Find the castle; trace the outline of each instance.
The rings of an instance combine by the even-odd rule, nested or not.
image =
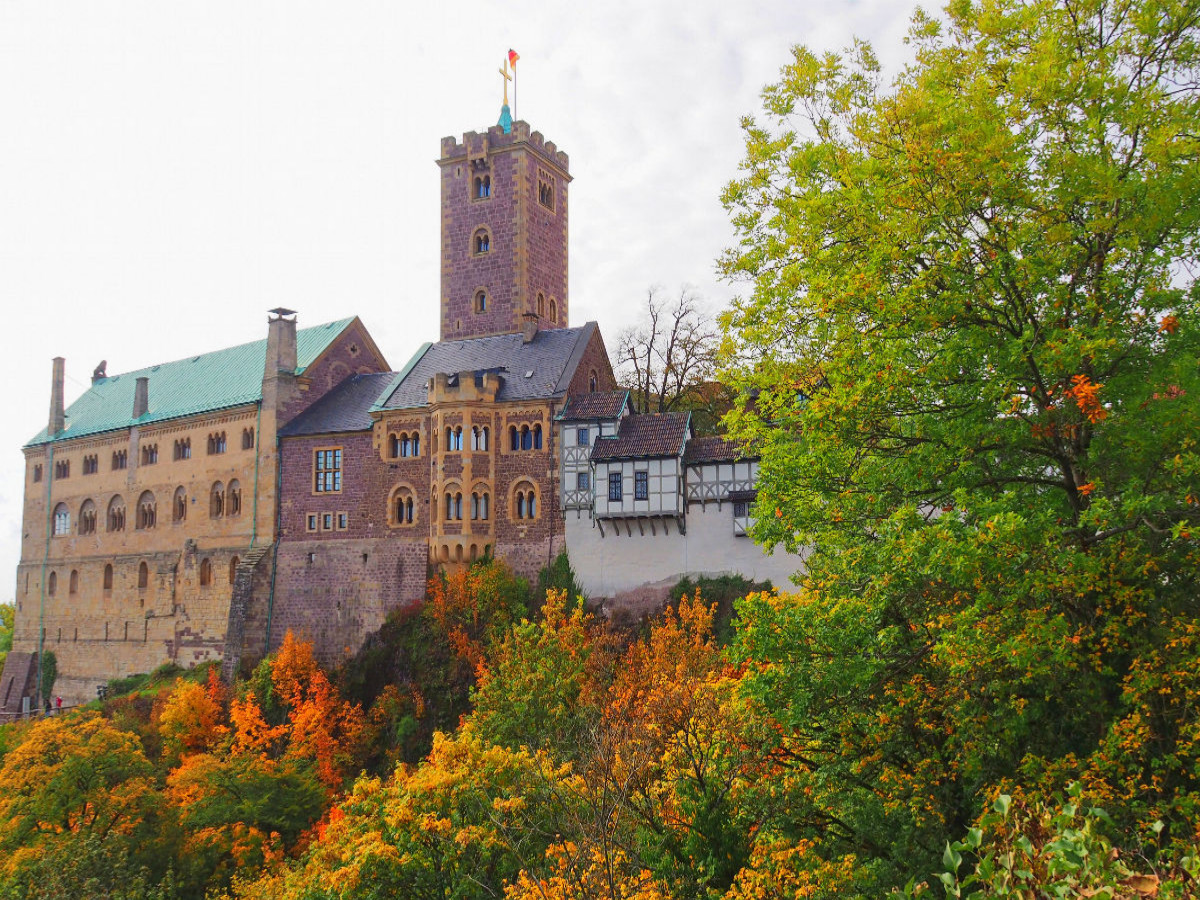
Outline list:
[[[594,598],[621,598],[650,584],[667,585],[685,574],[737,573],[782,581],[803,565],[799,556],[766,557],[746,536],[758,463],[721,438],[692,438],[688,414],[634,415],[616,380],[597,324],[570,327],[568,285],[569,157],[505,108],[498,126],[441,141],[441,340],[423,345],[401,369],[393,371],[358,318],[299,329],[293,310],[271,310],[266,339],[115,376],[99,366],[85,395],[64,409],[64,360],[54,360],[48,425],[27,444],[21,558],[17,572],[14,644],[0,680],[0,710],[13,715],[36,702],[38,649],[54,652],[59,675],[53,692],[72,702],[91,699],[106,680],[173,662],[184,667],[221,658],[226,672],[277,647],[289,628],[313,641],[320,658],[331,663],[354,651],[394,607],[422,601],[430,572],[494,554],[530,577],[566,548],[583,588]]]

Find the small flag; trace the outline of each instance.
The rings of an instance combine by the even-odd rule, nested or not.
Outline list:
[[[508,58],[510,66],[515,70],[515,67],[519,58],[519,54],[511,48],[508,52]]]

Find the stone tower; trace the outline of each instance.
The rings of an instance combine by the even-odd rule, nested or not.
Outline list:
[[[519,332],[531,328],[563,328],[568,326],[568,156],[524,122],[502,116],[501,123],[483,133],[467,132],[460,143],[453,136],[442,139],[439,163],[441,171],[441,341]]]

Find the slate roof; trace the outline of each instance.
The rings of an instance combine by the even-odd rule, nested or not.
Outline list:
[[[593,462],[626,459],[680,456],[690,429],[690,413],[666,413],[661,414],[628,416],[622,419],[617,436],[597,437],[590,456]]]
[[[615,390],[572,395],[568,397],[567,404],[556,418],[559,421],[587,421],[603,419],[614,419],[620,417],[628,401],[629,392],[624,390]]]
[[[728,440],[719,436],[707,436],[689,440],[685,453],[685,463],[690,464],[725,462],[731,462],[748,458],[743,451],[744,447],[742,443]]]
[[[502,382],[497,397],[499,402],[551,398],[564,394],[597,327],[596,323],[590,322],[578,328],[540,330],[527,345],[520,332],[454,341],[444,341],[422,347],[395,380],[395,385],[378,398],[375,409],[407,409],[427,406],[427,383],[438,373],[495,371],[500,373]]]
[[[66,410],[66,429],[51,439],[43,428],[26,446],[44,444],[238,406],[260,401],[267,342],[266,338],[249,343],[99,379]],[[353,317],[297,331],[297,373],[303,373],[353,321]],[[132,416],[134,394],[137,377],[149,377],[149,411],[136,420]]]
[[[279,430],[280,437],[289,437],[342,432],[370,431],[374,424],[369,412],[380,393],[394,379],[396,372],[383,373],[356,374],[343,381],[305,411]]]

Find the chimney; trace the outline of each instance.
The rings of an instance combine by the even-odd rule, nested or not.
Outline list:
[[[49,420],[47,430],[48,435],[53,436],[62,432],[65,427],[64,392],[65,368],[65,359],[57,356],[53,361],[52,387]]]
[[[135,391],[132,416],[135,420],[145,415],[148,411],[148,386],[149,378],[145,376],[141,376],[136,379]]]
[[[539,316],[533,312],[527,312],[522,315],[522,336],[524,344],[531,343],[538,332],[539,324]]]
[[[297,348],[295,311],[280,307],[270,311],[268,338],[264,376],[270,378],[281,372],[294,375],[297,365]]]

